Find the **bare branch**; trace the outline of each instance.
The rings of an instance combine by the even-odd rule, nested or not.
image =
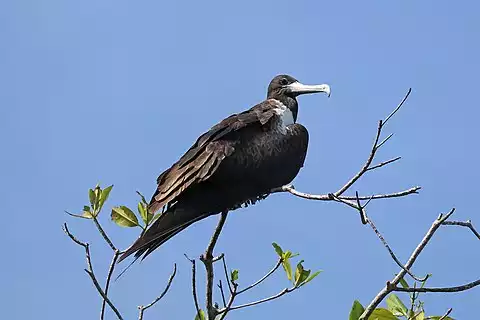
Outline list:
[[[197,316],[200,312],[199,303],[198,301],[196,289],[196,262],[194,259],[190,259],[185,253],[185,257],[192,263],[192,293],[196,309],[197,313]]]
[[[199,259],[204,263],[207,275],[206,294],[206,307],[208,315],[208,319],[214,319],[217,314],[218,314],[218,310],[214,307],[213,302],[213,295],[214,275],[213,264],[214,262],[213,251],[226,220],[227,216],[227,211],[222,212],[218,223],[214,233],[208,246],[205,253]],[[217,259],[217,261],[221,259]]]
[[[480,235],[474,227],[470,220],[468,220],[464,222],[460,221],[446,221],[442,224],[447,225],[459,226],[468,227],[476,237],[480,240]]]
[[[253,288],[261,283],[274,273],[280,266],[282,263],[282,259],[280,258],[277,262],[276,264],[267,274],[257,281],[249,286],[239,291],[238,291],[237,295],[247,291]]]
[[[274,190],[273,189],[272,193],[284,192],[288,192],[295,196],[306,199],[310,200],[327,201],[338,200],[332,198],[332,194],[328,194],[318,195],[301,192],[296,190],[293,186],[288,185]],[[374,200],[379,199],[383,199],[401,197],[406,196],[412,194],[417,194],[421,187],[417,186],[406,190],[395,193],[385,194],[380,194],[369,196],[359,196],[359,200],[367,200],[371,198]],[[336,199],[346,200],[356,200],[356,196],[340,196]]]
[[[225,258],[223,257],[222,256],[223,267],[225,275],[231,296],[233,293],[233,287],[232,289],[230,278],[228,274]]]
[[[116,315],[119,320],[123,320],[123,318],[118,310],[110,300],[102,289],[95,276],[93,270],[90,253],[89,244],[85,242],[79,240],[70,232],[66,223],[64,223],[62,230],[69,236],[72,241],[81,246],[84,247],[88,269],[85,269],[85,271],[90,277],[99,294],[106,302],[111,308]]]
[[[392,159],[391,159],[380,163],[376,165],[372,166],[367,169],[367,171],[374,170],[376,169],[392,163],[397,161],[401,159],[401,157],[397,157]]]
[[[166,286],[163,292],[149,304],[145,306],[140,306],[138,307],[139,311],[139,320],[142,320],[143,318],[144,311],[151,307],[163,298],[168,291],[176,274],[176,269],[177,271],[176,264],[174,264],[174,269],[171,275],[170,276]]]
[[[226,316],[228,313],[228,312],[232,310],[232,306],[235,299],[237,295],[238,284],[233,281],[230,281],[233,283],[233,287],[234,287],[228,302],[226,306],[221,310],[218,311],[218,314],[221,314],[221,316],[219,320],[223,320]],[[226,280],[230,282],[228,278]]]
[[[378,124],[377,131],[372,148],[370,154],[361,170],[353,177],[342,187],[336,192],[334,194],[338,197],[341,195],[351,187],[362,175],[368,171],[368,169],[374,158],[377,150],[377,146],[383,125],[381,119]]]
[[[225,295],[222,284],[222,282],[223,281],[219,280],[219,284],[217,285],[219,289],[221,294],[224,307],[228,306],[227,305],[226,302]]]
[[[393,133],[392,133],[389,135],[377,145],[377,150],[387,142],[393,135]]]
[[[447,311],[439,320],[443,320],[446,319],[447,316],[451,313],[453,309],[451,308],[450,307]]]
[[[112,242],[109,238],[106,233],[103,229],[98,220],[97,217],[93,216],[93,220],[99,232],[102,236],[106,242],[110,247],[113,251],[115,251],[117,250],[115,246],[114,246]]]
[[[289,185],[271,190],[271,193],[280,192],[288,192],[296,196],[310,200],[333,201],[340,202],[359,211],[362,217],[362,222],[366,224],[363,214],[365,205],[362,206],[359,202],[359,200],[366,200],[370,201],[374,199],[401,197],[415,193],[420,189],[420,187],[416,187],[403,191],[395,193],[382,195],[375,195],[368,197],[362,196],[348,197],[342,196],[351,186],[367,172],[377,169],[397,161],[402,157],[397,157],[372,166],[372,163],[379,148],[387,142],[393,135],[392,133],[379,143],[382,130],[388,121],[402,106],[410,94],[412,89],[409,89],[407,93],[397,106],[384,121],[380,120],[378,123],[376,134],[368,157],[362,168],[344,185],[336,192],[323,195],[314,195],[296,191],[293,186]],[[355,203],[350,200],[356,200],[356,203]]]
[[[121,252],[117,249],[115,249],[114,253],[109,269],[107,277],[104,291],[106,296],[108,296],[108,292],[111,279],[116,263],[117,260]],[[102,320],[104,319],[106,303],[106,302],[105,298],[102,303],[101,314],[100,319]]]
[[[93,271],[85,269],[84,268],[85,271],[90,277],[96,288],[98,292],[111,308],[114,312],[119,320],[123,320],[122,316],[107,296],[106,296],[97,280],[93,272]]]
[[[373,222],[370,218],[367,218],[367,222],[381,241],[388,251],[393,259],[400,268],[401,268],[409,275],[415,280],[419,282],[424,282],[428,279],[429,275],[427,275],[423,278],[419,278],[415,276],[412,272],[407,269],[403,265],[397,258],[392,250],[386,241]]]
[[[270,301],[278,298],[288,293],[295,291],[298,287],[294,287],[290,288],[286,288],[281,291],[275,295],[274,295],[270,297],[266,298],[256,301],[248,303],[242,305],[234,306],[230,307],[229,310],[234,310],[252,306]],[[221,309],[220,313],[222,311]]]
[[[446,287],[436,287],[428,288],[430,287],[416,288],[411,288],[395,287],[390,290],[393,291],[400,292],[404,292],[435,293],[451,293],[465,291],[477,286],[480,285],[480,279],[463,285],[458,286]]]
[[[383,120],[383,125],[385,125],[388,121],[403,105],[408,98],[412,90],[413,89],[409,88],[406,94],[402,100],[399,104],[385,120]]]
[[[406,270],[410,270],[413,265],[420,254],[438,229],[454,212],[456,208],[453,208],[448,214],[444,215],[441,214],[432,224],[432,225],[420,243],[413,252],[404,267],[391,282],[387,282],[386,286],[382,289],[372,301],[365,309],[365,310],[358,320],[364,320],[368,318],[376,307],[381,303],[386,296],[396,288],[401,279],[407,274]]]

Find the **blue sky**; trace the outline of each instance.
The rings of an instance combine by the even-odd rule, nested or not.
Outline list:
[[[0,266],[2,319],[92,319],[98,317],[100,300],[84,271],[84,253],[62,234],[61,225],[66,220],[78,238],[91,241],[96,272],[103,277],[110,261],[110,253],[90,223],[69,218],[62,210],[79,211],[88,200],[86,190],[98,183],[115,185],[106,208],[121,204],[136,206],[136,189],[150,197],[158,175],[181,155],[199,135],[224,117],[247,108],[264,99],[268,83],[275,74],[288,73],[305,83],[330,83],[333,97],[311,96],[300,98],[299,121],[310,130],[310,144],[305,166],[295,180],[297,189],[313,193],[333,192],[364,164],[378,121],[393,109],[409,87],[414,88],[410,99],[384,131],[396,134],[379,154],[379,161],[401,155],[401,162],[368,175],[354,188],[364,194],[392,192],[421,184],[422,193],[407,198],[370,203],[369,214],[404,262],[439,213],[457,207],[456,220],[471,219],[480,226],[478,211],[478,89],[480,39],[479,4],[472,0],[454,4],[450,1],[275,1],[207,2],[115,1],[6,0],[0,2],[0,138],[3,154],[0,160],[3,258]],[[299,291],[268,304],[232,313],[230,319],[275,317],[281,319],[304,318],[346,319],[354,298],[366,305],[398,269],[372,231],[361,224],[355,212],[338,204],[308,201],[281,194],[230,215],[216,251],[226,253],[229,266],[239,269],[241,286],[256,280],[276,262],[271,241],[301,253],[306,267],[325,270],[316,280]],[[147,303],[162,290],[174,262],[178,264],[178,276],[166,298],[146,314],[148,319],[192,319],[195,313],[190,292],[190,265],[182,255],[198,256],[206,246],[217,219],[212,217],[187,229],[112,285],[112,298],[129,320],[137,316],[136,305]],[[449,228],[441,229],[415,265],[416,274],[434,273],[430,285],[441,286],[459,284],[477,279],[480,263],[478,242],[467,230]],[[441,314],[451,306],[457,319],[473,319],[477,313],[480,289],[464,293],[424,296],[428,313]],[[119,247],[129,246],[138,231],[121,229],[111,223],[106,209],[100,220]],[[278,292],[288,284],[282,273],[238,302],[244,302]],[[203,282],[198,292],[203,298]]]

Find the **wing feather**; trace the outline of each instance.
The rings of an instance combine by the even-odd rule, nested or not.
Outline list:
[[[188,188],[197,183],[207,180],[217,169],[225,158],[229,156],[235,151],[234,141],[228,140],[228,136],[233,132],[239,131],[243,128],[254,125],[258,125],[262,126],[266,125],[275,114],[273,110],[277,105],[277,101],[267,100],[240,114],[235,114],[225,119],[213,127],[207,132],[200,136],[192,147],[170,168],[163,172],[157,179],[158,186],[156,192],[152,198],[150,207],[154,212],[166,204],[173,201]]]

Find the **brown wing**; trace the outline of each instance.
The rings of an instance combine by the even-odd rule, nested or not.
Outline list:
[[[198,138],[194,145],[170,168],[163,172],[157,179],[158,187],[150,203],[150,209],[154,212],[173,201],[184,191],[195,184],[208,179],[215,171],[223,160],[235,151],[233,142],[228,140],[229,134],[255,124],[263,126],[275,115],[273,109],[277,107],[278,102],[274,100],[267,100],[240,114],[235,114],[225,119]]]

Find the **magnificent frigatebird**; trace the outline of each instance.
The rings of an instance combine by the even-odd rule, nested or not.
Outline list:
[[[119,262],[135,252],[135,258],[147,256],[169,239],[192,224],[211,215],[235,209],[244,204],[254,203],[258,200],[266,197],[272,189],[291,183],[304,163],[308,144],[308,130],[297,122],[298,108],[297,95],[322,92],[330,96],[330,88],[327,84],[317,85],[304,85],[289,75],[277,75],[270,83],[268,87],[267,99],[248,110],[238,114],[234,114],[220,122],[198,138],[191,148],[175,163],[157,178],[158,186],[149,204],[149,210],[154,213],[166,205],[166,210],[136,242],[120,257]]]

